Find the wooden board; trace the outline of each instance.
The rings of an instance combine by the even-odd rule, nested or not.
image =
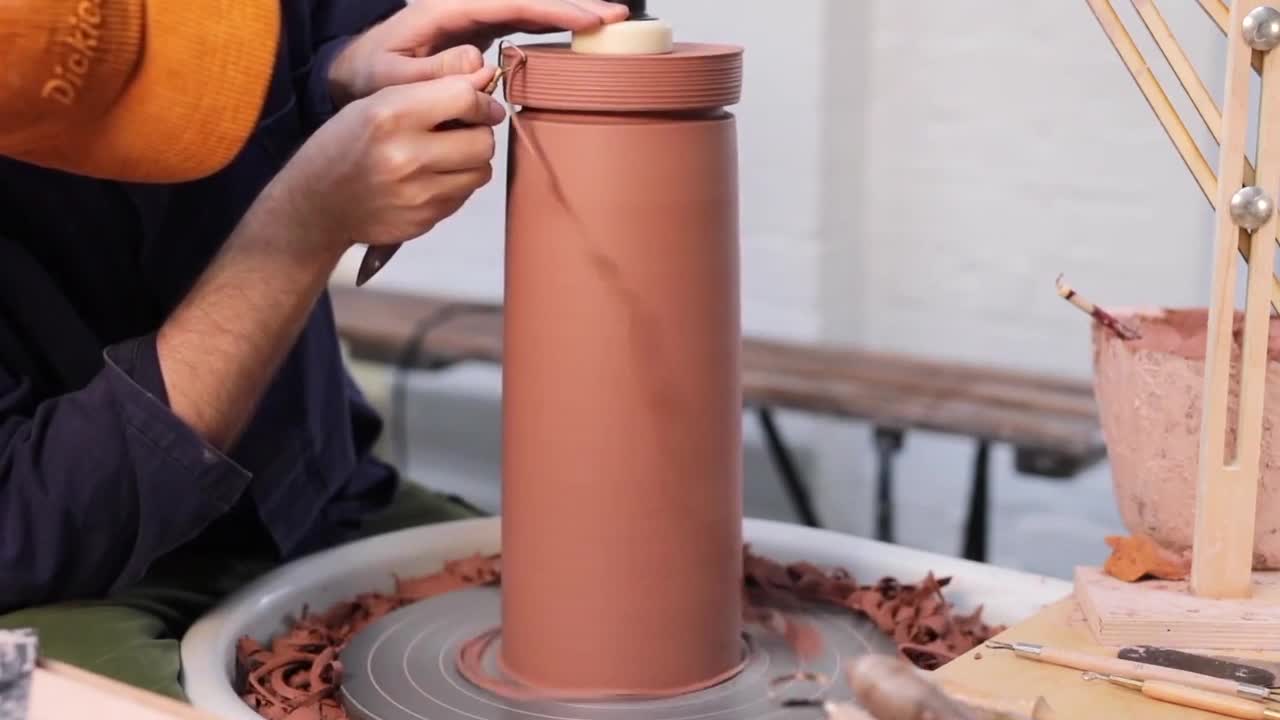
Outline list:
[[[215,716],[173,699],[150,692],[56,661],[41,660],[33,675],[27,720],[72,720],[78,718],[91,718],[95,720],[217,720]]]
[[[953,681],[976,690],[1002,696],[1020,694],[1024,697],[1044,696],[1060,720],[1103,720],[1139,717],[1143,720],[1223,720],[1221,715],[1184,708],[1149,699],[1136,692],[1105,683],[1082,681],[1080,671],[1017,657],[1012,652],[995,650],[980,646],[935,671],[939,678]],[[1007,642],[1027,642],[1102,656],[1114,656],[1116,650],[1105,648],[1094,641],[1081,611],[1073,599],[1068,597],[999,635],[997,639]],[[1278,653],[1233,652],[1232,655],[1275,661],[1280,659]]]
[[[1075,594],[1095,639],[1101,644],[1118,646],[1148,644],[1187,649],[1226,650],[1280,650],[1280,572],[1254,573],[1251,597],[1239,599],[1211,599],[1194,596],[1188,590],[1188,582],[1148,581],[1135,584],[1123,582],[1107,575],[1095,567],[1081,567],[1075,572]]]
[[[746,338],[743,343],[742,362],[744,402],[751,406],[770,406],[867,421],[881,427],[928,430],[1008,443],[1019,448],[1059,453],[1074,460],[1078,469],[1101,459],[1105,454],[1091,382],[854,349]],[[420,338],[412,366],[421,368],[461,361],[502,362],[502,305],[384,291],[334,287],[331,291],[339,331],[356,359],[396,364],[403,361],[415,335],[430,326],[425,338]]]

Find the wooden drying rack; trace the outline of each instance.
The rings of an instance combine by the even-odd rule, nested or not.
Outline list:
[[[1100,643],[1123,635],[1127,641],[1202,648],[1228,642],[1235,648],[1280,649],[1280,589],[1277,574],[1252,572],[1257,490],[1261,475],[1264,390],[1271,308],[1280,308],[1280,282],[1273,271],[1279,230],[1274,199],[1280,191],[1280,50],[1280,9],[1262,0],[1235,0],[1229,8],[1222,0],[1197,0],[1210,19],[1225,34],[1227,50],[1223,107],[1218,107],[1152,0],[1130,0],[1219,148],[1219,166],[1215,175],[1109,0],[1086,0],[1215,212],[1213,262],[1191,576],[1187,584],[1123,584],[1087,567],[1077,571],[1076,594]],[[1232,336],[1236,325],[1237,251],[1245,258],[1248,268],[1242,349],[1236,353]],[[1261,80],[1256,171],[1246,156],[1252,76],[1256,70]],[[1233,363],[1240,362],[1238,408],[1229,407]]]

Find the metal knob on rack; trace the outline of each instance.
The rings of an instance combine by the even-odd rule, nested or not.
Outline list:
[[[1270,6],[1261,6],[1248,13],[1242,22],[1242,29],[1246,43],[1255,50],[1266,52],[1280,46],[1280,11]]]
[[[1229,209],[1232,220],[1240,227],[1251,232],[1255,231],[1267,222],[1275,211],[1274,202],[1259,186],[1246,186],[1238,191],[1232,196]]]

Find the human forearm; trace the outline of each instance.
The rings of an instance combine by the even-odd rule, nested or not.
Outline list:
[[[345,247],[339,238],[323,237],[328,231],[322,224],[310,225],[299,222],[306,216],[295,210],[288,190],[273,182],[250,209],[207,270],[161,328],[155,342],[171,410],[210,444],[223,450],[233,445],[254,413],[255,408],[298,335]]]

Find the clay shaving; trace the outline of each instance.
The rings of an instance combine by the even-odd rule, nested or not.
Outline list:
[[[246,636],[238,640],[236,656],[236,689],[246,703],[267,720],[350,720],[336,695],[342,679],[341,651],[361,629],[391,612],[412,603],[460,589],[498,584],[501,573],[500,556],[475,556],[450,562],[439,572],[411,579],[397,578],[392,593],[364,593],[349,601],[338,603],[322,613],[312,614],[305,607],[300,618],[290,620],[290,629],[266,646]],[[809,563],[783,564],[751,554],[748,548],[744,553],[744,591],[748,600],[749,619],[774,628],[789,639],[801,658],[819,650],[822,639],[798,624],[788,622],[779,610],[809,604],[841,608],[868,618],[897,644],[900,654],[918,667],[931,671],[1004,630],[981,622],[981,607],[968,615],[957,615],[941,593],[950,580],[929,575],[917,584],[904,584],[887,577],[872,585],[859,585],[846,570],[825,570]]]
[[[750,609],[783,608],[789,603],[812,603],[845,609],[868,618],[895,643],[903,657],[922,669],[934,670],[1004,630],[981,621],[981,605],[969,615],[958,615],[943,596],[942,589],[950,583],[950,578],[935,578],[931,572],[917,584],[903,584],[893,578],[883,578],[873,585],[861,585],[844,569],[826,570],[809,563],[783,564],[751,554],[748,548],[744,558],[744,579]],[[803,656],[802,647],[793,639],[798,654]]]
[[[339,603],[320,614],[312,614],[304,607],[301,618],[291,621],[291,629],[272,640],[269,648],[246,636],[237,641],[235,689],[250,707],[269,720],[350,720],[335,695],[341,681],[342,666],[338,656],[352,637],[367,625],[406,605],[456,590],[497,583],[500,576],[500,559],[496,556],[478,556],[452,561],[437,573],[410,579],[395,578],[395,590],[390,594],[364,593],[349,601]]]
[[[1189,553],[1176,553],[1159,545],[1149,536],[1141,534],[1131,536],[1109,536],[1104,539],[1112,549],[1112,553],[1105,563],[1103,568],[1105,573],[1126,582],[1136,582],[1147,577],[1165,580],[1185,580],[1190,572],[1190,560]]]

